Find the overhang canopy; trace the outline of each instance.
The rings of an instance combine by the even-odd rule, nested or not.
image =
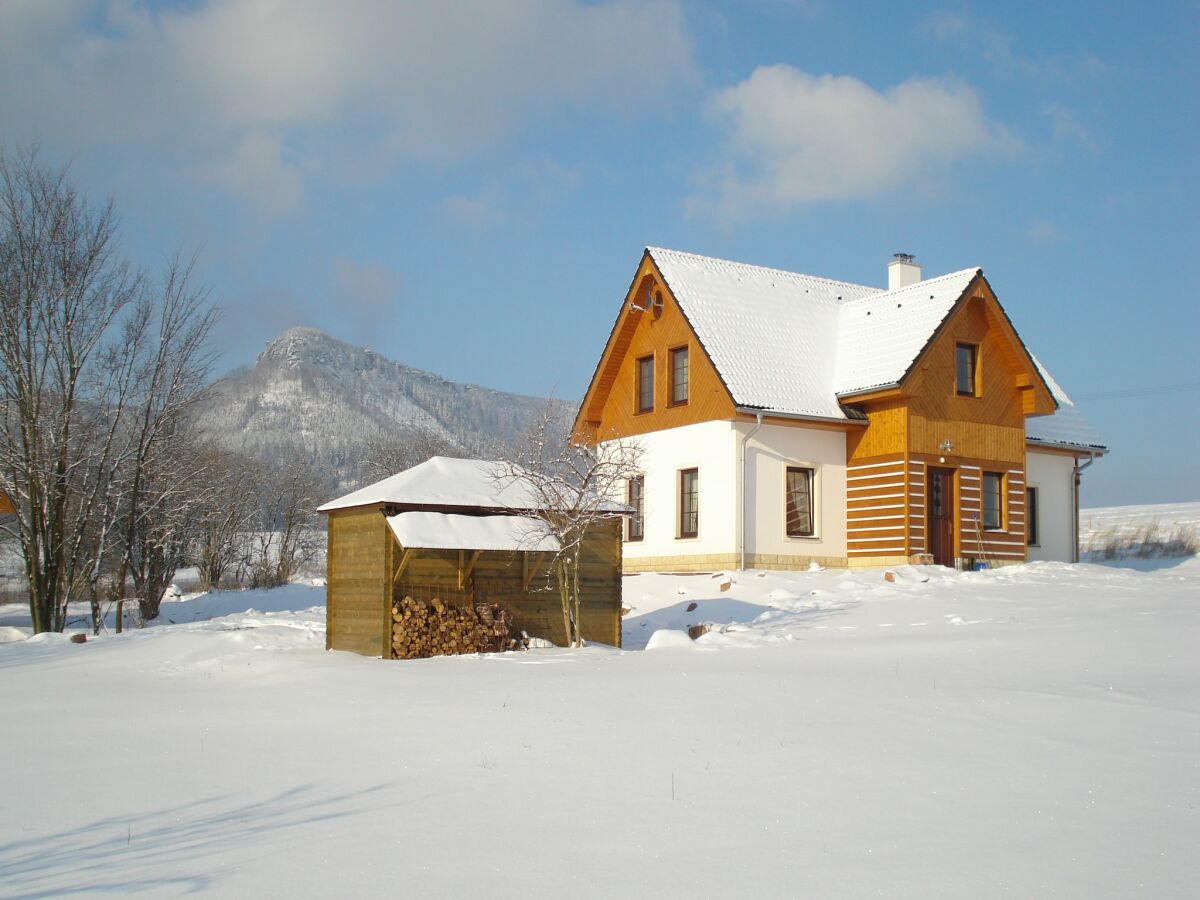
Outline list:
[[[406,549],[438,549],[461,550],[549,552],[560,550],[559,542],[540,520],[529,516],[507,515],[474,516],[426,511],[409,511],[386,517],[389,527],[401,546]]]

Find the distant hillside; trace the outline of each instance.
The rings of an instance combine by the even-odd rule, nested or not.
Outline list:
[[[424,431],[448,440],[465,455],[489,456],[512,441],[546,409],[547,398],[516,395],[452,381],[386,358],[367,349],[355,347],[312,328],[292,328],[269,342],[252,367],[239,369],[217,381],[215,397],[198,412],[199,424],[227,448],[273,459],[299,452],[327,475],[330,488],[358,485],[364,450],[371,443]],[[566,403],[554,402],[557,412],[566,419],[573,412]]]

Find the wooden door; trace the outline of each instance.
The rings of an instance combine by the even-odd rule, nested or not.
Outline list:
[[[929,542],[929,551],[937,564],[953,567],[954,561],[954,534],[953,530],[954,504],[953,469],[929,468],[929,474],[927,518],[926,526]]]

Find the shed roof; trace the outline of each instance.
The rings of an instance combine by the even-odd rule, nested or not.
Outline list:
[[[544,523],[534,517],[515,515],[490,515],[476,516],[428,511],[407,511],[387,517],[388,525],[401,546],[405,548],[464,550],[552,552],[560,550],[560,542],[547,529]]]
[[[318,507],[319,513],[359,506],[382,504],[421,506],[524,510],[536,508],[537,504],[529,487],[518,479],[501,477],[503,463],[492,461],[435,456],[425,462],[397,474],[373,483]]]
[[[898,384],[975,278],[983,273],[978,267],[964,269],[893,291],[649,246],[648,252],[738,407],[754,408],[786,415],[845,420],[852,417],[839,400],[872,389]],[[1080,436],[1089,436],[1088,446],[1101,446],[1097,436],[1041,365],[1034,361],[1061,408],[1053,415],[1026,419],[1029,440],[1077,447]]]

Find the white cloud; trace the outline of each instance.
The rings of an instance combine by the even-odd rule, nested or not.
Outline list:
[[[757,68],[746,81],[716,93],[711,104],[718,121],[729,128],[728,155],[704,176],[705,186],[693,200],[695,206],[715,206],[719,214],[736,219],[755,209],[783,209],[809,203],[867,198],[934,176],[944,166],[976,155],[1010,151],[1019,145],[1002,127],[987,118],[973,89],[957,80],[910,79],[881,92],[850,76],[812,75],[787,65]]]
[[[1051,120],[1053,142],[1057,145],[1074,143],[1089,151],[1096,151],[1099,147],[1087,129],[1083,126],[1074,110],[1057,103],[1044,103],[1040,109],[1041,114]]]
[[[940,42],[953,44],[970,54],[972,61],[983,60],[991,68],[1030,79],[1055,80],[1096,77],[1108,73],[1111,69],[1103,60],[1089,52],[1032,55],[1019,52],[1015,37],[980,20],[972,19],[960,13],[946,10],[931,12],[920,24],[918,30]]]
[[[430,3],[419,0],[359,0],[334,4],[318,0],[201,0],[173,10],[126,0],[100,2],[0,4],[0,82],[22,88],[0,93],[0,121],[24,123],[29,136],[50,140],[69,153],[102,145],[170,159],[177,169],[210,172],[235,165],[247,153],[260,163],[271,156],[271,140],[302,154],[311,165],[290,170],[298,179],[312,171],[370,168],[379,176],[404,158],[454,159],[483,148],[538,118],[569,108],[615,111],[668,99],[673,87],[692,73],[691,49],[677,0],[464,0]],[[247,178],[221,181],[229,189],[277,209],[278,191],[259,192]]]

